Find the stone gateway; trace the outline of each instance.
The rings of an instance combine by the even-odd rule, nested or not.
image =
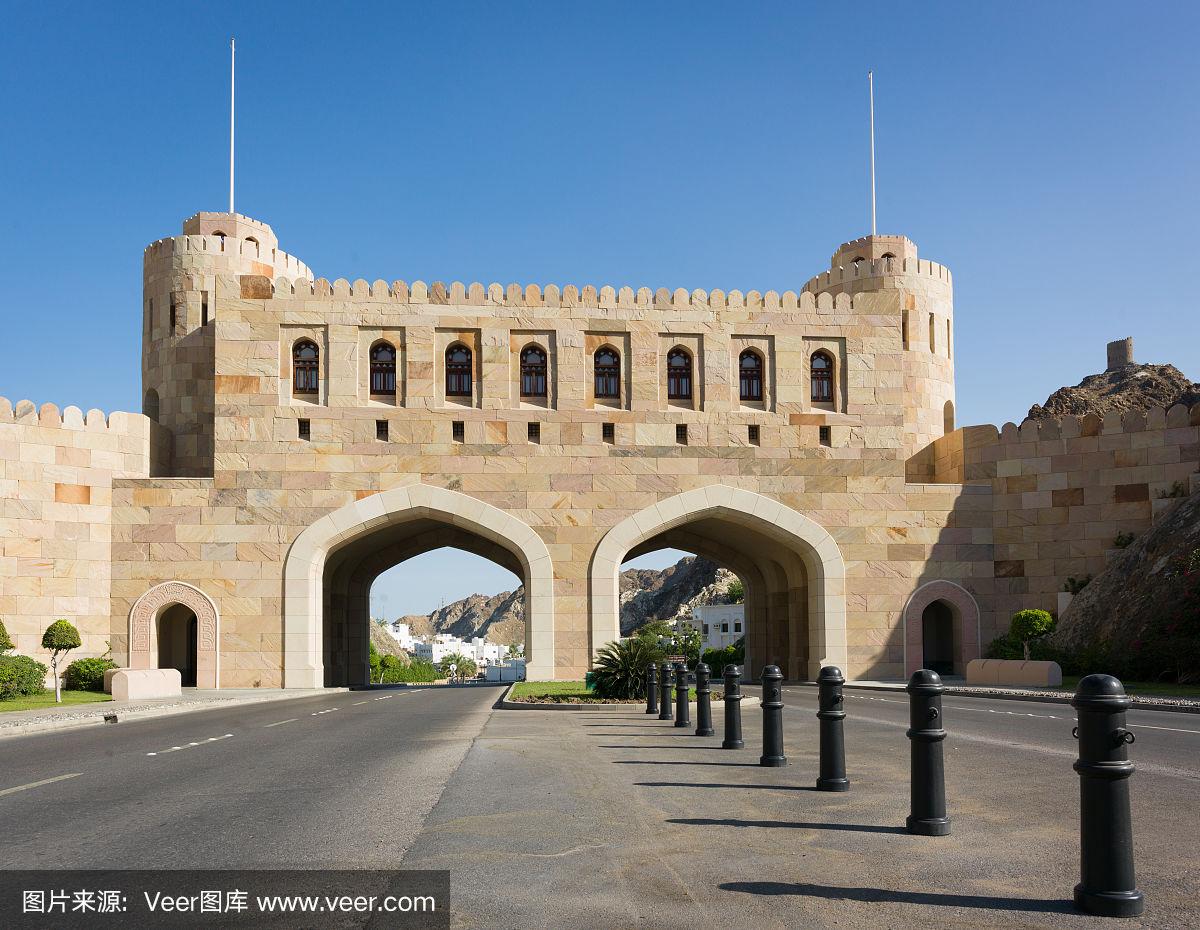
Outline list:
[[[814,679],[823,665],[838,665],[852,678],[901,678],[934,656],[948,672],[960,674],[1020,606],[1054,609],[1065,578],[1102,571],[1116,533],[1143,532],[1164,508],[1159,492],[1194,480],[1200,440],[1200,407],[956,430],[951,274],[902,237],[871,236],[841,245],[828,270],[785,293],[315,279],[304,263],[280,250],[271,227],[238,214],[200,213],[144,252],[142,414],[88,412],[0,400],[0,611],[21,652],[36,655],[41,630],[58,615],[73,620],[85,637],[80,656],[105,652],[132,668],[175,667],[198,687],[310,687],[366,683],[370,587],[378,575],[406,559],[446,545],[476,553],[509,569],[523,580],[530,679],[581,678],[598,648],[619,635],[618,571],[624,560],[668,545],[703,555],[736,572],[746,585],[747,677],[776,664],[789,679]]]

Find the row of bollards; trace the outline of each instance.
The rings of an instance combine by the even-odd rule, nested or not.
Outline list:
[[[1074,889],[1074,902],[1080,910],[1101,916],[1130,917],[1144,913],[1144,898],[1134,882],[1129,782],[1135,766],[1128,760],[1127,747],[1135,737],[1126,727],[1125,713],[1131,702],[1118,678],[1098,674],[1083,677],[1071,702],[1079,721],[1072,734],[1079,740],[1079,753],[1073,769],[1080,775],[1081,881]],[[951,832],[945,790],[943,693],[945,689],[938,673],[924,669],[914,672],[907,686],[910,718],[910,812],[905,823],[910,834],[941,837]],[[839,667],[827,666],[818,675],[819,767],[817,789],[842,792],[850,790],[845,767],[843,675]],[[677,662],[673,670],[666,662],[647,670],[647,712],[682,728],[691,726],[686,664]],[[768,665],[761,676],[763,721],[761,767],[787,766],[783,737],[783,676],[778,666]],[[727,664],[724,669],[724,749],[744,749],[741,719],[741,667]],[[697,736],[712,736],[710,669],[703,662],[696,666]],[[674,674],[676,713],[671,712],[672,670]]]

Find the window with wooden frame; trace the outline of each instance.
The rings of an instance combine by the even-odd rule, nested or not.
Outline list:
[[[616,350],[605,345],[594,353],[594,396],[598,399],[620,399],[620,357]]]
[[[676,347],[669,352],[667,358],[667,395],[669,400],[692,400],[693,394],[693,362],[691,354],[681,347]]]
[[[536,398],[547,398],[547,353],[538,345],[529,345],[523,349],[520,355],[520,389],[521,397]]]
[[[763,402],[763,357],[753,349],[746,349],[739,356],[739,392],[740,400],[744,402]]]
[[[472,355],[471,350],[461,343],[457,343],[447,348],[445,356],[445,392],[447,397],[471,397],[473,389]]]
[[[377,343],[371,347],[369,360],[370,366],[370,395],[394,395],[396,391],[396,349],[387,341]]]
[[[313,341],[306,339],[296,342],[293,348],[293,394],[298,395],[316,395],[319,391],[319,349]]]
[[[822,403],[833,402],[833,358],[822,350],[813,353],[810,358],[811,401],[815,403]]]

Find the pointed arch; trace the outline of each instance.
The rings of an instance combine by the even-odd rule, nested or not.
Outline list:
[[[939,579],[925,582],[914,591],[906,603],[902,617],[904,636],[904,660],[905,676],[910,675],[922,667],[924,641],[922,617],[926,608],[937,601],[942,601],[953,610],[960,665],[965,674],[966,663],[981,654],[981,612],[974,596],[959,583]]]
[[[771,498],[746,490],[723,485],[712,485],[671,496],[626,518],[607,532],[594,552],[590,568],[591,652],[619,636],[619,568],[629,553],[641,544],[674,529],[703,520],[720,520],[750,532],[776,545],[781,545],[801,560],[807,575],[807,598],[809,621],[808,676],[814,677],[822,664],[836,664],[849,675],[846,629],[845,566],[837,543],[823,527],[799,512]]]
[[[554,678],[553,569],[549,551],[539,535],[527,524],[500,509],[462,493],[428,485],[416,484],[381,492],[350,503],[321,518],[297,536],[289,548],[284,567],[284,687],[323,687],[323,663],[322,652],[324,571],[328,558],[344,547],[384,529],[412,521],[436,521],[470,532],[507,550],[520,563],[526,587],[527,676],[530,680]]]
[[[192,611],[196,618],[196,687],[219,689],[220,673],[220,617],[216,604],[204,591],[193,585],[182,582],[164,582],[150,588],[140,596],[131,608],[128,621],[129,649],[129,667],[136,669],[158,668],[156,622],[164,610],[175,605],[181,605]]]

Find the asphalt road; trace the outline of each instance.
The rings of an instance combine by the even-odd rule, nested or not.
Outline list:
[[[500,691],[491,686],[348,692],[0,740],[0,868],[94,868],[395,867],[487,719]]]
[[[853,789],[844,795],[812,791],[816,770],[815,690],[797,686],[785,690],[786,769],[759,768],[760,715],[752,688],[743,704],[746,750],[721,751],[721,707],[714,707],[717,736],[701,739],[626,704],[573,711],[492,710],[499,688],[472,686],[341,693],[0,741],[0,868],[423,868],[451,870],[454,927],[688,927],[733,924],[761,927],[1096,927],[1100,921],[1074,913],[1069,896],[1078,875],[1078,788],[1070,706],[956,697],[945,698],[947,792],[954,833],[944,838],[912,837],[903,830],[908,798],[905,695],[847,691],[847,766]],[[1139,884],[1147,895],[1147,915],[1122,927],[1200,927],[1200,875],[1193,852],[1200,808],[1200,715],[1137,711],[1128,716],[1135,733],[1133,807]]]

